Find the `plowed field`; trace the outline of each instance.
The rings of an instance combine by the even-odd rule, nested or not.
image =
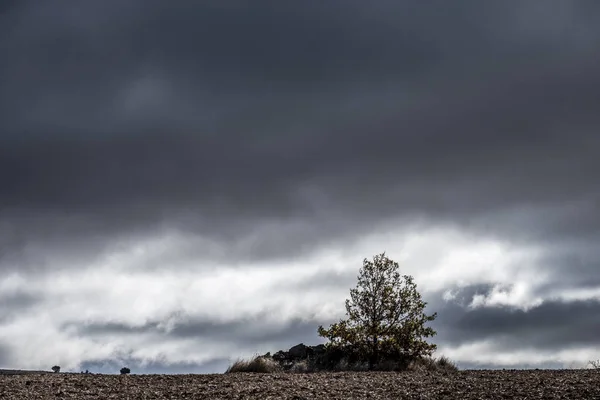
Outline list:
[[[28,374],[0,374],[0,400],[26,399],[254,399],[486,399],[578,399],[585,400],[600,399],[600,372],[593,370],[495,370],[476,371],[472,370],[448,375],[424,372],[356,372],[297,374],[280,373],[276,374],[160,375],[93,375],[62,373]]]

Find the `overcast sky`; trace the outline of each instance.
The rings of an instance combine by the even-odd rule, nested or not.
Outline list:
[[[332,1],[196,1],[122,0],[82,1],[3,0],[0,7],[0,368],[83,370],[114,373],[125,364],[134,372],[222,372],[233,359],[321,341],[316,328],[344,317],[344,304],[364,259],[384,251],[401,265],[402,273],[413,275],[430,311],[436,313],[438,355],[446,355],[463,368],[578,368],[600,357],[600,136],[600,3],[596,1]]]

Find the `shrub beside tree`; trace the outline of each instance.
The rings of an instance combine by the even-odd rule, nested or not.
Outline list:
[[[400,368],[404,368],[416,359],[431,356],[437,346],[427,342],[425,338],[434,336],[436,332],[430,327],[425,327],[426,323],[432,321],[437,317],[437,313],[427,315],[424,311],[427,303],[423,301],[412,276],[400,275],[398,263],[388,258],[384,252],[375,256],[370,260],[364,259],[362,268],[360,269],[356,288],[350,290],[350,298],[345,302],[347,319],[334,323],[327,329],[319,325],[318,334],[330,341],[325,345],[329,353],[342,355],[351,363],[367,363],[370,370],[376,368],[379,363],[396,362]]]

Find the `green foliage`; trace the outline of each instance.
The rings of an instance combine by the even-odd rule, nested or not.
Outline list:
[[[126,367],[124,367],[120,369],[120,374],[125,375],[125,374],[129,374],[130,373],[130,369]]]
[[[437,313],[427,316],[424,312],[427,303],[422,300],[412,276],[400,275],[398,264],[381,253],[373,257],[372,261],[365,259],[359,273],[357,287],[350,290],[350,299],[346,300],[346,314],[349,318],[333,324],[327,329],[319,326],[318,335],[329,340],[328,347],[340,348],[352,355],[355,361],[367,360],[369,364],[369,369],[373,369],[375,365],[384,360],[404,360],[406,364],[419,357],[430,356],[436,348],[435,344],[427,343],[424,338],[434,336],[436,332],[424,324],[437,318]]]

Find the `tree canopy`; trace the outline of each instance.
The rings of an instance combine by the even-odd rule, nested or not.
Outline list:
[[[398,263],[388,258],[385,252],[374,256],[372,260],[365,259],[359,273],[357,287],[350,290],[350,298],[345,302],[347,319],[334,323],[327,329],[319,326],[318,335],[329,340],[328,346],[349,349],[354,352],[359,360],[368,361],[370,370],[383,360],[407,362],[421,356],[430,356],[436,348],[435,344],[427,343],[424,338],[434,336],[436,332],[424,324],[437,318],[437,312],[427,316],[424,311],[427,303],[423,301],[412,276],[400,275]]]

